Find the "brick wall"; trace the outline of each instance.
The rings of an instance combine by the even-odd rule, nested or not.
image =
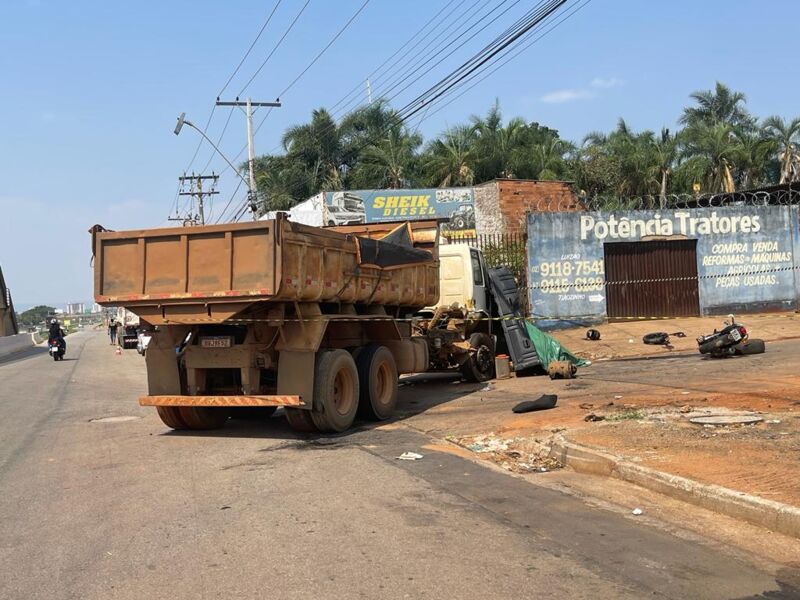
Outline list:
[[[502,179],[497,179],[475,187],[475,203],[476,225],[479,234],[522,233],[526,231],[526,212],[548,212],[583,210],[570,183],[558,181],[545,181]]]

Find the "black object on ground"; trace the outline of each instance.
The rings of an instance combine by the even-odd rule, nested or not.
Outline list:
[[[589,329],[586,333],[586,338],[593,341],[597,341],[601,339],[601,335],[599,331],[595,329]]]
[[[686,336],[685,332],[679,331],[677,332],[676,332],[669,334],[670,336],[680,338],[685,338]]]
[[[653,332],[655,333],[650,333],[643,336],[642,340],[644,344],[653,345],[666,345],[669,341],[669,334],[665,332]]]
[[[523,413],[554,408],[556,405],[557,399],[557,395],[553,394],[545,394],[533,401],[524,401],[519,403],[512,408],[513,413]]]
[[[519,289],[512,273],[505,267],[496,267],[488,269],[489,280],[493,297],[500,317],[514,317],[501,320],[501,325],[514,368],[517,373],[540,367],[541,362],[526,328],[519,296]]]

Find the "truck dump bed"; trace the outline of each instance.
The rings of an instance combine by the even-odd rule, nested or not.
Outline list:
[[[262,302],[338,302],[346,304],[373,304],[414,309],[435,303],[438,298],[438,264],[434,247],[429,250],[415,249],[415,231],[428,245],[430,224],[407,224],[410,247],[400,248],[391,243],[376,249],[373,242],[363,257],[357,235],[293,223],[279,217],[273,220],[208,226],[115,232],[97,230],[94,237],[95,271],[95,299],[99,304],[127,307],[152,324],[190,322],[201,316],[205,322],[221,322]],[[393,249],[404,258],[399,262],[374,259],[393,254]]]

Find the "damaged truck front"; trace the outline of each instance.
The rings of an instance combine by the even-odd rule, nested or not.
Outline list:
[[[94,227],[95,301],[106,306],[124,306],[156,329],[146,354],[148,395],[139,399],[142,405],[155,406],[164,424],[176,429],[204,429],[220,427],[235,411],[259,409],[266,414],[281,406],[294,430],[336,432],[348,429],[357,415],[386,420],[395,410],[398,374],[426,371],[430,360],[426,337],[412,334],[412,316],[425,306],[436,306],[439,297],[438,228],[436,221],[419,221],[372,233],[371,238],[293,223],[281,217],[252,223],[116,232]]]

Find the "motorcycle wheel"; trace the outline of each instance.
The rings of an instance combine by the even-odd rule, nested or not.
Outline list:
[[[734,349],[736,355],[747,355],[760,354],[765,352],[765,341],[761,339],[751,339],[747,341],[739,344]]]

